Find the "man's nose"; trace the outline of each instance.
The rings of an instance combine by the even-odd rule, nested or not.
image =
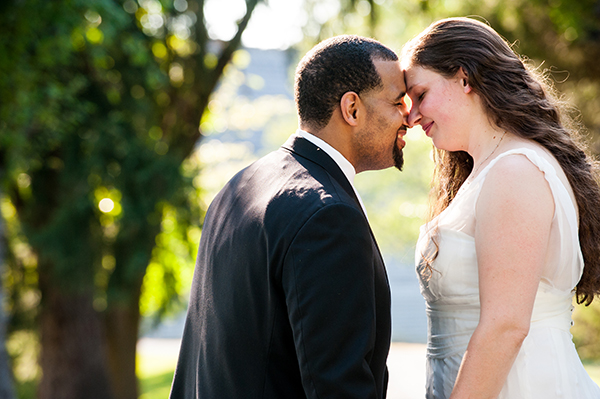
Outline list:
[[[404,125],[408,125],[409,110],[405,103],[405,105],[399,109],[402,116],[403,122]]]

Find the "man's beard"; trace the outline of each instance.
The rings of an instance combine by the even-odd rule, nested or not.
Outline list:
[[[393,154],[394,166],[400,171],[402,171],[402,169],[404,162],[403,155],[403,151],[396,146],[398,145],[394,145],[393,150]]]

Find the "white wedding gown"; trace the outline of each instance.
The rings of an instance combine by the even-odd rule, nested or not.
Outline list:
[[[523,344],[499,396],[500,399],[551,399],[558,398],[585,399],[600,398],[600,388],[591,379],[583,367],[576,351],[570,334],[573,290],[582,275],[583,261],[579,244],[577,214],[571,196],[542,149],[523,148],[508,151],[497,156],[472,182],[463,185],[450,205],[436,218],[422,227],[416,251],[417,273],[420,279],[422,296],[426,299],[428,320],[427,372],[426,399],[442,399],[450,396],[461,362],[471,336],[478,323],[480,310],[477,263],[474,235],[476,221],[474,211],[481,188],[488,172],[500,158],[512,154],[523,154],[544,173],[553,194],[555,205],[555,214],[551,230],[550,252],[535,300],[530,331]],[[430,279],[426,278],[421,254],[427,254],[432,248],[431,234],[436,234],[439,250]]]

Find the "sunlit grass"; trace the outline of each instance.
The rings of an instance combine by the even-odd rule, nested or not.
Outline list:
[[[137,373],[139,381],[140,393],[139,399],[164,399],[168,398],[178,355],[179,340],[162,340],[142,339],[138,345],[137,368]]]
[[[170,389],[173,376],[173,371],[168,372],[156,375],[140,376],[140,394],[139,399],[165,399],[169,397]]]
[[[178,340],[147,340],[141,342],[138,347],[137,372],[139,380],[140,394],[139,399],[166,399],[168,398],[178,355]],[[37,385],[36,381],[28,381],[24,382],[17,382],[16,386],[17,396],[20,399],[32,399],[36,397],[36,393]],[[600,385],[600,360],[596,361],[585,361],[584,364],[586,370],[593,380]]]
[[[139,349],[138,360],[138,375],[140,383],[140,395],[139,399],[167,399],[169,394],[177,358],[176,342],[170,343],[168,347],[160,347],[152,345],[151,342]],[[600,360],[595,361],[584,361],[584,367],[593,380],[600,385]]]
[[[24,382],[16,381],[15,384],[15,393],[18,399],[32,399],[36,398],[37,386],[37,381],[28,381]]]

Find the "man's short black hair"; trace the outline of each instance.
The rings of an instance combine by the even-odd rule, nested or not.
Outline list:
[[[397,61],[398,57],[391,49],[372,39],[351,35],[343,35],[324,40],[303,57],[296,70],[295,81],[295,98],[299,116],[301,122],[314,129],[321,129],[327,125],[335,108],[345,93],[351,91],[359,95],[370,90],[382,88],[382,82],[373,62],[374,60]]]

